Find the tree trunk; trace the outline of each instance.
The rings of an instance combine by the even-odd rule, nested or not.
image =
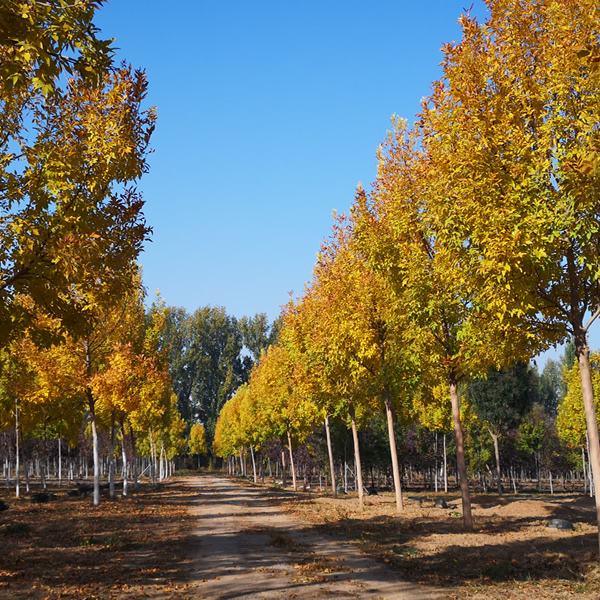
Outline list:
[[[588,459],[588,469],[587,473],[588,477],[589,498],[593,498],[595,493],[594,490],[594,479],[591,465],[590,452],[590,447],[589,436],[586,430],[586,447]]]
[[[356,425],[354,408],[350,405],[349,412],[351,419],[351,425],[354,449],[355,467],[356,472],[355,474],[356,490],[358,495],[359,507],[360,511],[364,510],[364,492],[362,476],[362,472],[360,452],[358,433]]]
[[[115,496],[115,464],[114,449],[115,427],[115,416],[113,411],[111,418],[110,444],[109,451],[109,468],[108,472],[109,488],[109,497],[114,500]]]
[[[456,379],[452,375],[449,379],[449,387],[452,409],[456,442],[456,448],[457,468],[462,497],[463,519],[464,527],[468,530],[473,529],[473,523],[470,498],[464,452],[464,446],[463,433],[460,415],[460,402],[458,394]]]
[[[326,416],[324,421],[326,434],[327,446],[329,462],[331,483],[332,493],[335,498],[337,494],[334,461],[333,457],[331,439],[328,416]]]
[[[282,487],[285,488],[286,482],[286,474],[287,476],[285,457],[285,452],[284,448],[282,448],[281,453],[281,459],[282,477],[281,475],[282,483]],[[282,441],[282,447],[283,445],[283,439]]]
[[[250,445],[251,458],[252,462],[253,474],[253,478],[255,485],[257,482],[257,475],[255,457],[253,447],[254,446]]]
[[[499,440],[499,436],[490,429],[488,429],[493,441],[494,449],[496,464],[496,470],[497,490],[499,495],[502,495],[501,467],[500,461]]]
[[[443,435],[443,470],[444,488],[444,492],[447,493],[448,491],[448,487],[447,464],[447,455],[446,436],[446,432]]]
[[[291,435],[288,429],[287,435],[288,439],[288,447],[290,462],[291,474],[292,472],[293,489],[297,492],[297,486],[295,466],[293,457]]]
[[[584,486],[584,495],[587,495],[587,483],[588,479],[587,472],[587,468],[585,454],[585,450],[582,446],[581,450],[582,456],[583,482]]]
[[[123,419],[121,421],[121,429],[122,435],[121,446],[123,467],[122,472],[122,477],[123,481],[122,486],[122,494],[125,498],[128,494],[128,469],[129,467],[127,458],[126,445],[126,436],[125,427]]]
[[[19,406],[18,401],[19,400],[15,399],[15,494],[16,498],[20,498],[20,456],[19,437],[20,433],[19,424]]]
[[[394,419],[393,409],[389,390],[386,385],[384,392],[384,400],[386,415],[388,434],[389,445],[391,457],[396,506],[396,510],[399,514],[404,509],[403,504],[399,466],[395,436]]]
[[[438,490],[438,479],[439,475],[438,470],[438,433],[439,432],[435,431],[434,442],[434,490],[437,494]]]
[[[93,505],[97,507],[100,503],[100,469],[99,446],[95,411],[94,408],[94,402],[91,390],[87,389],[88,405],[90,411],[92,435],[93,457]]]
[[[598,543],[600,552],[600,443],[596,418],[591,372],[589,357],[589,350],[585,336],[577,336],[575,341],[582,387],[584,405],[589,448],[588,456],[593,480],[598,531]]]
[[[60,488],[62,481],[62,442],[60,436],[58,439],[58,484]]]

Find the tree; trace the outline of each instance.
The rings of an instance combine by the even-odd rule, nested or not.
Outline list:
[[[544,407],[545,411],[550,415],[556,416],[558,406],[565,392],[562,372],[563,368],[560,362],[552,359],[548,359],[539,377],[539,388],[538,393],[540,402]]]
[[[258,313],[253,317],[242,317],[239,321],[239,327],[242,337],[244,345],[250,352],[253,362],[258,361],[263,351],[271,344],[275,342],[274,338],[276,334],[273,324],[269,324],[268,318],[265,313]]]
[[[360,461],[355,413],[364,413],[378,400],[385,410],[397,508],[398,512],[403,508],[395,428],[396,412],[404,416],[414,381],[418,376],[418,367],[403,313],[393,297],[387,281],[367,263],[358,244],[354,244],[354,223],[339,217],[335,223],[332,238],[323,244],[315,270],[313,286],[310,291],[315,308],[310,319],[312,324],[305,329],[313,331],[309,346],[320,349],[322,369],[328,376],[329,396],[345,404],[344,410],[349,416],[355,442],[355,456],[358,474]],[[364,189],[357,190],[357,202],[364,194]],[[362,506],[362,489],[359,489],[359,499]]]
[[[268,434],[263,437],[275,437],[287,444],[294,490],[297,486],[293,449],[295,442],[303,442],[311,432],[319,416],[319,410],[312,400],[302,393],[302,387],[298,385],[298,367],[284,346],[278,344],[269,347],[253,372],[250,381],[251,394],[259,402],[257,411],[261,416],[263,426]]]
[[[98,39],[92,19],[99,2],[18,2],[10,0],[0,10],[0,72],[0,117],[2,128],[0,150],[0,344],[5,344],[12,334],[22,328],[29,317],[22,304],[15,301],[19,294],[29,295],[42,310],[69,322],[73,305],[68,298],[72,284],[79,286],[81,303],[94,288],[83,289],[91,273],[116,295],[123,289],[123,273],[136,258],[149,232],[142,214],[143,203],[133,185],[146,170],[149,139],[154,127],[155,111],[142,109],[147,87],[145,75],[126,66],[110,70],[110,45]]]
[[[2,99],[5,113],[14,108],[8,100],[20,99],[21,105],[37,93],[50,94],[56,87],[62,74],[96,77],[107,71],[111,64],[112,50],[110,41],[103,40],[98,37],[99,30],[93,23],[96,10],[103,5],[104,0],[75,0],[68,3],[55,0],[5,0],[0,7],[0,80],[2,84]]]
[[[405,122],[394,118],[394,127],[379,155],[378,177],[371,198],[364,197],[355,207],[357,227],[360,243],[372,266],[386,277],[396,297],[396,303],[406,312],[410,337],[421,350],[418,355],[422,372],[431,371],[430,379],[447,381],[451,402],[456,442],[457,461],[462,497],[464,526],[472,529],[471,508],[464,451],[463,431],[460,414],[459,383],[484,372],[491,366],[503,364],[510,355],[520,357],[524,350],[518,346],[521,338],[517,330],[502,329],[487,316],[478,293],[477,283],[468,276],[475,268],[476,257],[470,255],[465,245],[462,252],[448,243],[448,236],[456,235],[446,224],[440,209],[441,200],[447,196],[448,180],[443,177],[443,172],[434,168],[428,154],[420,148],[420,133],[407,131]]]
[[[245,376],[245,368],[241,357],[242,337],[236,319],[228,315],[224,308],[204,307],[196,310],[192,315],[188,315],[181,309],[168,309],[165,343],[169,348],[169,367],[175,390],[177,394],[180,412],[190,424],[196,419],[201,419],[205,424],[208,439],[212,440],[216,420],[221,408],[243,381]]]
[[[468,387],[468,397],[475,412],[492,438],[496,463],[497,492],[502,495],[502,476],[499,440],[518,425],[519,421],[536,400],[537,382],[533,372],[527,364],[520,362],[509,368],[489,370],[486,377],[471,382]]]
[[[479,259],[473,266],[490,314],[496,314],[499,321],[517,323],[530,334],[531,356],[544,347],[572,336],[580,372],[596,494],[597,517],[600,524],[600,444],[595,413],[588,340],[589,329],[600,313],[599,258],[600,214],[598,210],[600,171],[598,122],[600,118],[600,80],[597,6],[594,0],[522,2],[518,0],[487,1],[490,17],[482,25],[469,16],[462,19],[463,41],[445,48],[444,75],[424,111],[422,120],[427,149],[439,172],[450,181],[444,204],[444,221],[453,231],[456,251],[466,247]]]
[[[200,463],[200,456],[207,454],[208,450],[206,439],[206,434],[205,429],[202,423],[196,423],[191,426],[189,434],[188,447],[190,454],[198,456],[198,467]]]

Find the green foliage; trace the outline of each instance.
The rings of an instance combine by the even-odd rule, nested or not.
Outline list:
[[[546,363],[542,372],[539,378],[539,388],[538,393],[540,402],[548,414],[557,415],[558,406],[566,391],[563,379],[563,365],[555,360],[549,359]]]
[[[486,378],[472,381],[468,386],[468,398],[475,412],[484,425],[493,431],[495,435],[505,434],[517,425],[520,419],[530,408],[537,399],[537,379],[535,371],[525,363],[521,362],[500,370],[493,368],[489,370]]]

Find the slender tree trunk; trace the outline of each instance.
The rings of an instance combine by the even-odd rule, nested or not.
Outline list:
[[[584,408],[585,412],[587,433],[589,446],[588,456],[593,480],[598,531],[598,543],[600,552],[600,442],[597,423],[596,419],[590,363],[589,358],[589,350],[585,336],[577,336],[575,341],[582,387]]]
[[[584,447],[581,448],[582,460],[583,477],[584,491],[584,495],[587,495],[587,483],[588,479],[587,472],[587,467],[586,462],[585,451]]]
[[[149,434],[150,438],[150,448],[151,452],[150,461],[150,465],[151,479],[153,484],[157,484],[157,471],[158,463],[157,465],[158,458],[156,446],[156,442],[154,438],[153,432],[151,429]]]
[[[437,494],[438,490],[438,475],[439,477],[438,468],[438,433],[439,432],[435,431],[434,438],[434,458],[435,456],[434,465],[434,490]]]
[[[347,471],[348,469],[346,460],[344,460],[343,474],[344,484],[344,493],[347,494],[348,492],[348,488]]]
[[[446,494],[448,491],[448,486],[447,463],[447,455],[446,436],[446,432],[443,435],[443,468],[444,490]]]
[[[99,447],[97,427],[94,403],[91,390],[87,389],[88,400],[88,404],[90,412],[92,435],[93,459],[93,505],[97,507],[100,503],[100,466]]]
[[[122,494],[124,497],[128,495],[128,470],[129,466],[128,463],[125,442],[124,438],[123,438],[121,447],[123,467],[122,472]]]
[[[449,386],[455,432],[456,444],[456,448],[457,468],[462,497],[463,517],[464,527],[468,530],[473,529],[473,523],[467,474],[464,451],[463,431],[460,416],[460,402],[458,394],[456,378],[452,376],[449,379]]]
[[[332,493],[335,498],[337,496],[337,492],[335,472],[334,462],[332,448],[331,439],[328,416],[325,416],[325,422],[324,420],[326,434],[327,446],[329,462],[330,473]]]
[[[115,417],[114,412],[111,415],[110,447],[109,448],[109,468],[108,472],[109,486],[109,497],[114,500],[115,496],[115,464],[114,449],[115,427]]]
[[[58,483],[59,487],[61,486],[62,482],[62,441],[60,437],[58,439]]]
[[[399,514],[403,509],[403,503],[399,465],[396,444],[394,422],[394,414],[389,390],[386,385],[384,392],[384,400],[386,415],[388,434],[390,452],[391,456],[393,479],[395,494],[396,506],[396,510]]]
[[[255,485],[258,481],[257,477],[256,464],[253,446],[251,444],[250,446],[251,458],[252,462],[253,472],[253,478]]]
[[[490,429],[488,429],[493,441],[495,457],[496,465],[496,470],[497,490],[499,495],[502,495],[501,467],[500,459],[499,442],[499,436]]]
[[[586,445],[588,460],[588,469],[587,473],[588,477],[589,498],[593,498],[595,493],[594,488],[594,480],[592,468],[591,464],[590,451],[590,445],[589,436],[586,430]]]
[[[123,467],[122,472],[123,483],[122,484],[122,494],[125,498],[128,494],[128,471],[129,467],[127,458],[126,445],[126,434],[125,427],[123,419],[121,421],[121,431],[122,435],[121,446]]]
[[[297,482],[296,477],[295,466],[293,456],[291,436],[289,429],[287,433],[288,441],[288,447],[290,462],[291,474],[292,472],[293,489],[297,492]]]
[[[285,488],[286,482],[286,470],[285,455],[285,451],[282,447],[281,456],[282,476],[282,487]],[[282,441],[282,446],[283,444],[283,439]]]
[[[358,433],[356,425],[354,407],[350,405],[349,410],[350,416],[354,450],[355,466],[356,473],[355,474],[356,490],[358,495],[359,509],[364,511],[364,492],[362,476],[362,470],[360,452]]]
[[[19,420],[19,406],[18,401],[19,400],[15,399],[15,494],[16,498],[20,498],[20,456],[19,437],[20,433]]]

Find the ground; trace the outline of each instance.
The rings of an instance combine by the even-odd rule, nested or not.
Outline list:
[[[594,523],[595,512],[593,500],[581,495],[512,495],[500,497],[494,494],[477,495],[472,498],[475,529],[471,534],[463,532],[459,494],[409,494],[405,495],[405,508],[400,517],[396,515],[394,498],[390,493],[368,497],[364,512],[359,512],[356,499],[346,496],[336,499],[320,496],[298,496],[284,505],[299,518],[346,540],[353,540],[367,553],[387,563],[403,580],[444,588],[448,593],[447,597],[484,599],[493,598],[572,598],[600,598],[600,569],[596,561],[597,535]],[[574,525],[573,531],[563,531],[547,527],[551,518],[569,519]],[[443,497],[449,505],[447,509],[435,508],[435,497]]]
[[[11,507],[0,514],[0,598],[296,598],[530,598],[600,598],[600,576],[594,554],[596,539],[592,522],[594,512],[591,499],[580,496],[478,496],[474,498],[475,533],[462,533],[458,497],[448,494],[449,509],[433,508],[432,495],[407,493],[405,514],[396,517],[391,494],[368,497],[365,512],[358,512],[356,499],[348,496],[335,499],[317,493],[292,493],[213,475],[180,479],[154,488],[147,485],[127,499],[105,500],[98,508],[91,507],[89,498],[68,497],[65,489],[56,490],[57,498],[45,504],[33,504],[27,499],[13,500],[7,489],[3,497]],[[548,529],[548,518],[565,517],[576,523],[573,532]]]

